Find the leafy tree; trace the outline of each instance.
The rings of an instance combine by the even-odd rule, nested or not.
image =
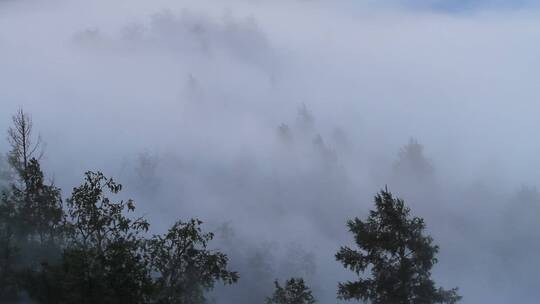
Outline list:
[[[287,280],[284,287],[280,286],[279,282],[277,280],[274,282],[275,286],[275,290],[272,297],[267,298],[266,303],[269,304],[312,304],[316,303],[316,301],[312,294],[311,290],[305,284],[303,278],[292,278]]]
[[[7,132],[11,150],[7,158],[12,170],[0,168],[0,187],[4,188],[6,180],[11,182],[10,189],[2,189],[0,204],[0,303],[19,301],[23,291],[36,303],[200,303],[205,302],[204,292],[211,290],[217,280],[229,284],[238,281],[238,273],[227,270],[228,257],[223,253],[207,249],[208,242],[213,238],[213,233],[202,233],[199,220],[192,220],[188,223],[178,222],[163,236],[154,236],[150,241],[142,236],[149,230],[149,223],[142,218],[131,218],[126,214],[134,211],[135,207],[131,200],[112,201],[108,196],[118,194],[123,187],[99,172],[86,172],[83,185],[75,188],[64,206],[60,189],[46,182],[38,160],[43,155],[41,137],[34,138],[32,120],[28,114],[20,109],[13,117],[13,126]],[[141,157],[139,175],[147,181],[155,181],[156,159],[148,157]],[[11,173],[17,174],[17,183],[11,178]]]
[[[457,293],[457,289],[446,290],[435,287],[435,283],[431,278],[431,269],[437,261],[436,257],[439,247],[433,244],[433,239],[424,233],[425,225],[423,219],[410,216],[410,211],[402,199],[394,198],[388,190],[384,190],[375,196],[375,208],[365,222],[357,218],[348,222],[348,228],[354,235],[356,244],[359,250],[343,247],[336,253],[336,259],[341,262],[343,266],[355,272],[359,277],[357,281],[350,281],[339,284],[338,296],[342,299],[353,299],[367,301],[374,304],[389,304],[457,303],[461,298]],[[369,272],[372,275],[363,275]]]
[[[149,225],[143,218],[131,219],[124,215],[125,212],[133,212],[135,208],[132,200],[113,202],[107,197],[107,193],[116,194],[123,189],[121,185],[106,177],[102,173],[86,172],[84,184],[74,189],[71,198],[67,200],[68,235],[66,248],[63,253],[61,265],[52,271],[60,272],[63,302],[68,303],[145,303],[148,299],[152,289],[151,279],[144,251],[144,239],[139,235],[148,230]]]
[[[192,219],[187,222],[178,221],[163,235],[154,236],[149,243],[152,268],[158,275],[155,282],[157,291],[156,302],[162,304],[193,304],[206,302],[204,293],[213,288],[216,281],[221,281],[226,284],[235,283],[239,277],[237,273],[227,269],[228,257],[223,253],[207,249],[208,244],[213,238],[213,233],[203,233],[200,227],[202,223],[199,219]]]

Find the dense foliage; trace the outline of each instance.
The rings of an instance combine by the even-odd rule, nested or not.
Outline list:
[[[316,301],[312,294],[311,290],[305,284],[304,280],[301,278],[292,278],[286,281],[285,286],[281,286],[278,281],[275,281],[275,290],[272,297],[267,298],[266,304],[312,304],[316,303]]]
[[[385,304],[389,303],[404,304],[439,303],[456,303],[460,298],[457,293],[457,289],[447,290],[435,287],[435,283],[431,278],[431,269],[437,261],[436,257],[439,247],[433,244],[433,238],[424,234],[425,226],[423,219],[416,217],[411,217],[409,208],[405,206],[404,201],[395,197],[387,190],[382,190],[375,198],[375,210],[370,211],[369,217],[364,221],[357,218],[348,222],[349,230],[354,234],[355,242],[359,250],[355,250],[348,247],[342,247],[336,255],[336,259],[360,276],[357,281],[340,283],[338,293],[340,298],[361,300],[376,304]],[[362,275],[367,272],[371,273],[370,277]]]
[[[46,182],[38,160],[35,156],[38,145],[32,143],[32,121],[26,113],[19,111],[13,119],[14,125],[8,133],[12,149],[8,155],[10,170],[4,177],[13,176],[8,182],[10,187],[3,189],[0,204],[0,302],[16,302],[28,297],[39,303],[205,303],[205,292],[212,289],[217,280],[230,285],[238,280],[238,273],[228,270],[228,257],[223,253],[206,248],[214,235],[202,232],[202,220],[192,219],[186,223],[179,221],[172,226],[166,234],[147,237],[150,225],[143,217],[135,218],[128,216],[136,210],[133,200],[115,200],[110,197],[122,191],[122,186],[99,172],[86,172],[83,184],[73,189],[71,196],[63,203],[60,189]]]

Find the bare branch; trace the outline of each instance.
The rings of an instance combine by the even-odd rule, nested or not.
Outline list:
[[[8,130],[8,141],[11,147],[11,150],[9,154],[10,163],[13,168],[20,173],[24,172],[28,166],[28,162],[33,158],[40,160],[43,156],[44,152],[42,139],[40,135],[33,139],[33,122],[31,116],[21,108],[12,117],[12,125]]]

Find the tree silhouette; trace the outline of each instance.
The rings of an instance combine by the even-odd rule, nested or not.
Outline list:
[[[71,198],[67,200],[67,208],[66,212],[68,220],[67,233],[67,247],[64,251],[59,271],[61,280],[58,284],[63,287],[62,292],[63,301],[70,303],[145,303],[149,297],[152,289],[150,274],[144,254],[144,246],[145,242],[140,234],[148,230],[149,226],[148,222],[141,218],[132,219],[126,216],[124,212],[132,212],[136,209],[132,200],[114,202],[110,200],[107,194],[116,194],[121,191],[122,186],[99,172],[86,172],[84,184],[74,189]]]
[[[172,303],[188,304],[205,302],[205,292],[213,288],[218,280],[230,285],[238,280],[238,274],[227,269],[228,255],[206,248],[213,237],[213,233],[203,233],[200,227],[201,221],[193,219],[186,223],[179,221],[164,235],[145,238],[150,224],[143,218],[134,218],[127,215],[136,209],[132,200],[114,201],[109,197],[118,194],[123,186],[99,172],[86,172],[83,184],[73,189],[71,197],[63,204],[60,188],[46,182],[38,160],[42,156],[41,138],[34,139],[32,133],[32,120],[28,114],[20,110],[13,117],[13,126],[8,132],[11,149],[8,162],[19,179],[8,180],[10,184],[8,189],[2,184],[0,203],[0,303],[32,302],[44,304],[105,303],[163,304]],[[154,188],[156,159],[145,155],[140,160],[139,176],[147,187]]]
[[[150,195],[154,195],[158,190],[161,182],[159,178],[158,173],[159,158],[157,154],[152,154],[147,151],[139,154],[137,158],[137,165],[135,168],[135,176],[137,179],[137,188],[144,194]]]
[[[24,182],[24,172],[26,171],[29,161],[33,158],[40,160],[43,155],[43,143],[40,136],[34,138],[33,131],[33,122],[31,116],[20,108],[12,118],[13,125],[8,130],[8,141],[11,147],[11,149],[8,155],[10,164],[19,174]]]
[[[424,154],[423,146],[415,139],[411,138],[408,143],[408,144],[401,148],[398,155],[398,159],[394,165],[394,170],[401,176],[408,178],[412,177],[418,180],[427,180],[432,176],[433,172],[433,167],[427,159]]]
[[[410,210],[401,199],[393,197],[391,193],[385,189],[375,196],[375,210],[370,211],[370,216],[364,221],[356,218],[347,222],[349,230],[353,233],[358,250],[343,246],[336,254],[336,259],[359,276],[357,281],[350,281],[339,284],[338,295],[340,299],[353,299],[365,301],[375,304],[389,304],[457,303],[461,298],[457,293],[457,289],[446,290],[435,287],[435,283],[431,278],[431,269],[437,261],[436,257],[439,247],[433,244],[433,239],[424,233],[425,225],[423,219],[410,216]]]
[[[314,128],[315,119],[313,115],[309,109],[307,107],[305,103],[301,103],[303,104],[298,108],[296,122],[299,130],[305,134],[308,135],[313,132]]]
[[[166,304],[191,304],[206,303],[204,292],[213,288],[216,281],[221,281],[227,284],[235,283],[238,279],[238,273],[227,270],[228,258],[224,253],[207,249],[208,244],[213,238],[213,233],[203,233],[200,226],[203,222],[195,218],[187,222],[178,221],[163,235],[154,236],[149,243],[149,251],[153,271],[157,273],[156,288],[157,292],[156,299],[157,303]]]
[[[23,173],[26,181],[24,187],[20,187],[13,185],[10,195],[10,199],[15,203],[21,227],[24,233],[24,237],[31,241],[38,241],[41,246],[47,243],[53,243],[59,241],[62,228],[63,214],[61,194],[59,188],[45,183],[44,176],[39,163],[35,158],[29,160]]]
[[[277,129],[277,134],[280,141],[282,143],[286,145],[290,145],[293,141],[292,131],[288,125],[284,123],[283,123],[279,125]]]
[[[266,299],[266,304],[312,304],[316,303],[311,291],[305,284],[303,278],[292,278],[287,280],[284,287],[281,286],[277,280],[274,282],[275,286],[275,290],[272,296]]]

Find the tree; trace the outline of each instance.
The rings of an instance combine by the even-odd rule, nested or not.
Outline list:
[[[145,152],[138,154],[137,165],[135,169],[135,175],[137,179],[137,188],[141,190],[142,193],[146,194],[151,195],[155,194],[158,190],[160,185],[160,180],[157,172],[159,163],[159,158],[157,154],[151,154],[145,150]]]
[[[43,144],[40,136],[34,138],[33,131],[33,122],[31,116],[22,109],[19,109],[16,114],[12,116],[13,126],[8,129],[8,141],[11,147],[11,150],[8,155],[10,165],[15,169],[22,181],[25,181],[24,174],[28,166],[29,162],[32,158],[40,160],[43,155]]]
[[[157,303],[164,304],[197,304],[206,302],[204,293],[213,288],[216,281],[221,281],[226,284],[235,283],[239,277],[237,273],[227,269],[228,257],[223,253],[207,249],[208,244],[213,238],[213,233],[203,233],[200,226],[203,222],[195,218],[187,222],[178,221],[170,228],[166,234],[154,236],[149,243],[150,254],[153,271],[157,273],[156,286],[157,293],[156,298]]]
[[[10,168],[3,168],[4,159],[0,158],[0,186],[2,193],[0,204],[0,299],[5,301],[17,299],[21,290],[29,285],[25,279],[27,274],[33,271],[59,251],[55,243],[59,234],[63,212],[59,189],[51,185],[46,185],[37,158],[42,157],[42,143],[40,137],[34,138],[33,133],[33,124],[30,116],[21,109],[12,117],[13,126],[8,129],[8,141],[11,147],[7,160]],[[18,177],[19,183],[14,183],[14,174]]]
[[[319,155],[324,162],[326,164],[336,165],[338,159],[335,151],[326,145],[321,135],[319,134],[318,134],[314,137],[313,142],[313,146],[318,155]]]
[[[398,155],[398,159],[394,165],[394,170],[399,174],[407,178],[413,177],[417,180],[426,180],[430,178],[433,174],[433,167],[429,161],[426,158],[423,151],[423,147],[416,139],[411,138],[408,143],[408,144],[401,148]]]
[[[315,118],[311,112],[307,107],[305,103],[301,103],[303,104],[298,108],[296,122],[299,130],[305,134],[310,135],[313,131],[315,122]]]
[[[23,238],[28,238],[29,241],[37,240],[41,246],[47,243],[53,243],[59,240],[62,228],[63,214],[61,194],[61,190],[53,185],[47,185],[44,180],[44,175],[37,160],[33,158],[28,161],[23,173],[26,180],[24,188],[13,185],[10,197],[15,204],[20,225]]]
[[[61,251],[60,245],[62,241],[63,223],[63,216],[62,201],[60,195],[60,189],[44,183],[44,176],[36,159],[30,159],[23,174],[26,178],[25,186],[11,184],[12,190],[4,193],[0,206],[0,249],[2,253],[0,271],[0,275],[3,279],[0,285],[11,286],[11,297],[16,297],[20,289],[35,288],[35,275],[42,270],[42,266],[58,259]]]
[[[19,285],[17,281],[17,272],[20,261],[19,254],[19,249],[16,244],[16,236],[14,227],[16,226],[16,210],[14,204],[6,198],[6,194],[5,193],[0,201],[0,302],[6,302],[13,301],[17,298],[19,290]]]
[[[305,284],[303,278],[292,278],[287,280],[284,287],[280,286],[279,282],[277,280],[274,282],[275,286],[275,290],[272,297],[267,298],[266,303],[269,304],[312,304],[316,303],[316,301],[312,294],[311,290]]]
[[[0,193],[6,192],[8,189],[10,184],[11,184],[13,177],[13,172],[10,167],[9,164],[5,158],[1,155],[0,156]]]
[[[279,125],[277,129],[277,134],[280,141],[282,143],[286,145],[290,145],[293,141],[293,138],[292,133],[290,128],[287,124],[283,123]]]
[[[11,147],[7,157],[12,170],[4,172],[10,180],[9,173],[14,172],[18,176],[19,184],[12,183],[9,197],[7,199],[13,201],[17,220],[16,226],[22,240],[31,241],[27,238],[38,239],[41,246],[46,242],[52,242],[57,234],[63,216],[62,203],[59,188],[45,183],[44,175],[40,167],[39,160],[43,154],[41,137],[34,138],[33,131],[33,123],[30,115],[20,108],[12,118],[13,125],[8,130],[8,141]]]
[[[433,244],[433,238],[424,234],[425,224],[423,219],[410,216],[410,211],[402,199],[394,198],[386,188],[375,196],[375,210],[370,211],[369,216],[365,222],[357,218],[348,222],[348,228],[353,234],[359,250],[343,247],[336,253],[336,259],[341,262],[343,266],[355,272],[359,277],[357,281],[350,281],[339,284],[338,296],[342,299],[353,299],[367,301],[374,304],[389,304],[457,303],[461,298],[457,293],[457,288],[447,290],[436,288],[430,270],[437,261],[436,257],[439,247]],[[365,275],[368,271],[372,275]]]
[[[60,272],[63,302],[68,303],[145,303],[150,296],[152,284],[144,249],[145,241],[139,234],[148,231],[149,225],[143,218],[131,219],[124,215],[125,212],[132,212],[136,209],[132,200],[113,202],[108,198],[107,193],[116,194],[121,191],[122,186],[111,179],[105,177],[102,173],[86,172],[84,184],[74,189],[71,198],[67,200],[68,235],[66,248],[63,253],[61,265],[51,271]]]

